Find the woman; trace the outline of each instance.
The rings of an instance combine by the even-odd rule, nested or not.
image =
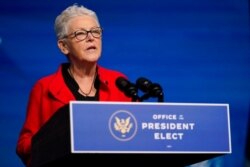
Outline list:
[[[104,68],[98,65],[97,63],[100,57],[102,48],[102,29],[94,12],[82,6],[72,5],[63,11],[55,20],[55,30],[57,37],[57,44],[62,53],[67,56],[69,63],[61,64],[57,72],[41,79],[35,84],[31,92],[27,109],[27,115],[17,143],[17,153],[25,164],[29,166],[31,159],[31,142],[32,138],[44,123],[60,108],[68,104],[72,100],[103,101],[131,101],[131,99],[127,97],[116,87],[115,82],[118,77],[125,77],[122,73]]]

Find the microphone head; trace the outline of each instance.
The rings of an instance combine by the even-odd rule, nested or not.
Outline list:
[[[150,89],[151,84],[152,86],[152,82],[149,80],[143,77],[141,77],[137,79],[136,84],[137,87],[144,92],[148,92]]]
[[[122,77],[118,77],[116,80],[116,85],[121,91],[125,93],[126,96],[131,97],[137,97],[138,91],[138,90],[135,84],[132,83],[127,80],[126,78]]]
[[[149,92],[152,97],[158,97],[163,95],[163,91],[161,86],[159,84],[155,83],[154,83],[150,85],[150,92]]]
[[[129,85],[130,83],[126,78],[122,77],[118,77],[116,80],[116,85],[121,91],[125,92],[125,91]]]

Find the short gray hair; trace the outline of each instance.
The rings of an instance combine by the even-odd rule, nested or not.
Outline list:
[[[70,6],[63,11],[62,12],[61,14],[56,17],[54,27],[57,39],[61,39],[65,37],[64,36],[68,34],[68,22],[73,18],[77,16],[81,16],[85,15],[92,16],[97,22],[99,27],[100,25],[98,18],[95,12],[81,5],[76,4],[72,4],[74,5]]]

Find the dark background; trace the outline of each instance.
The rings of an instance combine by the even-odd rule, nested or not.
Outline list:
[[[103,52],[99,63],[105,67],[121,71],[128,76],[133,83],[138,77],[143,76],[161,84],[165,93],[165,102],[219,103],[228,103],[230,107],[232,146],[232,154],[213,159],[211,163],[226,167],[240,167],[244,165],[247,129],[250,107],[250,73],[249,6],[248,0],[162,0],[129,0],[123,1],[107,0],[103,1],[91,0],[77,2],[95,11],[99,17],[101,25],[104,29],[103,42]],[[25,118],[26,106],[30,90],[36,80],[55,71],[61,62],[66,61],[65,56],[60,53],[57,47],[53,26],[55,18],[63,9],[77,1],[61,1],[39,0],[34,1],[2,0],[0,4],[0,72],[1,76],[0,89],[0,103],[1,107],[0,114],[0,130],[1,134],[0,141],[0,166],[13,167],[23,166],[15,152],[17,138]],[[211,125],[211,128],[216,128],[216,125]],[[201,142],[206,141],[202,137]]]

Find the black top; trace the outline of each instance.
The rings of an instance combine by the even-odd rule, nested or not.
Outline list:
[[[96,92],[95,96],[83,96],[83,95],[79,93],[79,86],[75,80],[74,80],[70,74],[69,75],[68,69],[70,65],[69,63],[64,63],[62,66],[62,74],[65,82],[68,88],[69,88],[76,99],[76,100],[83,101],[99,101],[99,88],[100,82],[98,76],[98,74],[95,80],[94,86],[97,91]]]

